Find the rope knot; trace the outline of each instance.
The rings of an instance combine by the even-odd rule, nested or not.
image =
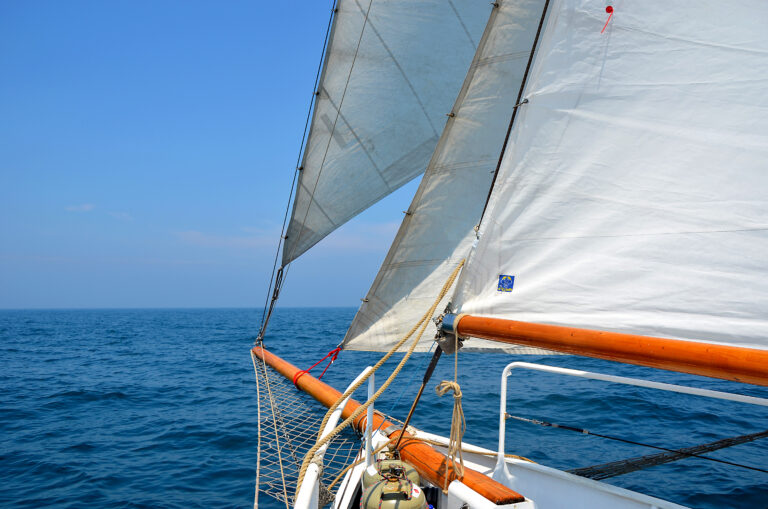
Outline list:
[[[466,423],[461,403],[462,393],[459,384],[454,381],[443,380],[436,388],[437,396],[443,396],[449,391],[453,391],[454,400],[454,404],[448,448],[448,456],[451,460],[456,479],[463,479],[464,469],[462,450],[462,445],[463,435],[466,429]],[[450,482],[446,464],[446,472],[445,481],[442,492],[447,493],[447,487]]]
[[[316,378],[321,379],[328,369],[336,360],[338,356],[341,351],[341,347],[337,347],[329,352],[321,359],[309,368],[305,370],[301,370],[295,373],[293,377],[293,384],[298,388],[297,381],[298,383],[299,378],[305,374],[308,374],[311,370],[322,362],[330,357],[329,361],[322,373]]]
[[[453,391],[453,395],[455,399],[462,399],[462,393],[460,387],[458,383],[452,381],[444,380],[436,388],[436,392],[438,396],[442,396],[446,394],[449,390]]]

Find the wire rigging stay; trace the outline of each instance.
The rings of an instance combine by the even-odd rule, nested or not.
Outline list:
[[[263,339],[268,323],[279,295],[283,280],[283,267],[277,268],[280,254],[285,238],[287,222],[291,204],[299,173],[302,169],[300,165],[303,155],[310,121],[318,93],[317,89],[325,59],[326,51],[336,11],[336,0],[333,0],[320,57],[312,90],[313,90],[306,117],[292,181],[282,223],[280,236],[276,250],[271,274],[261,320],[260,329],[255,343],[260,343]],[[272,293],[272,299],[270,302],[270,293]],[[275,278],[277,270],[277,279]]]
[[[677,449],[672,449],[598,433],[581,428],[507,414],[504,417],[547,427],[552,427],[620,442],[665,451],[666,455],[657,455],[653,461],[648,456],[615,462],[572,470],[570,472],[585,476],[595,479],[602,479],[677,460],[692,457],[760,472],[768,473],[768,470],[756,467],[705,456],[701,453],[753,441],[768,436],[768,430],[761,432],[722,440],[689,448]],[[622,471],[615,463],[625,463],[633,468]],[[617,472],[610,475],[605,475],[601,477],[603,470]]]

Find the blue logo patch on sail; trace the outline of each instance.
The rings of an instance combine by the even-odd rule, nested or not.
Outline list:
[[[500,275],[498,283],[497,291],[502,292],[511,292],[513,289],[515,276],[509,275]]]

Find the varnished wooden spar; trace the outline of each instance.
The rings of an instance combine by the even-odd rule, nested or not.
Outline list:
[[[436,486],[443,486],[448,476],[448,484],[457,478],[447,457],[427,444],[413,439],[409,433],[404,432],[399,449],[401,458],[414,466],[421,476]],[[461,481],[470,488],[497,505],[510,504],[525,501],[523,496],[486,476],[466,467]],[[297,387],[328,408],[342,395],[339,391],[308,374],[304,374],[297,379]],[[254,347],[251,352],[290,381],[294,378],[299,369],[281,358],[260,347]],[[385,430],[393,424],[374,412],[373,427]],[[342,412],[342,418],[348,418],[361,404],[351,398]],[[365,412],[353,422],[355,426],[361,433],[365,431]],[[396,439],[400,431],[395,431],[388,437]]]
[[[768,351],[741,347],[627,334],[516,321],[496,318],[460,315],[458,324],[454,325],[461,336],[477,337],[500,342],[531,346],[572,354],[729,380],[760,385],[768,386]]]

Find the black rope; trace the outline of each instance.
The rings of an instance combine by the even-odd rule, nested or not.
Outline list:
[[[549,4],[549,0],[546,0],[543,9],[524,74],[506,134],[501,151],[494,173],[492,181],[481,216],[481,222],[487,208],[493,189],[495,185],[502,161],[519,107],[528,101],[522,101],[522,97],[524,92],[530,70],[548,9]]]
[[[641,446],[677,454],[683,454],[688,457],[694,457],[738,467],[768,473],[768,470],[709,457],[691,452],[686,453],[684,449],[675,450],[620,438],[592,432],[585,429],[538,420],[505,414],[506,417],[520,421],[548,427],[558,428],[580,433],[586,435],[590,435],[629,444]]]
[[[264,306],[261,319],[260,329],[255,343],[262,343],[267,326],[279,294],[283,279],[283,267],[277,270],[279,256],[284,240],[288,216],[290,209],[303,155],[310,121],[317,95],[317,89],[326,55],[326,50],[336,10],[336,0],[332,0],[332,6],[319,62],[313,87],[313,91],[306,117],[291,186],[282,224],[280,236],[276,251]],[[270,294],[272,294],[272,299],[270,302]],[[278,277],[276,281],[276,270]]]
[[[662,464],[667,463],[732,446],[757,440],[768,436],[768,430],[760,432],[723,439],[691,447],[682,448],[672,452],[663,452],[585,467],[568,470],[569,473],[596,480],[601,480]],[[746,467],[764,472],[764,470],[751,467]]]

